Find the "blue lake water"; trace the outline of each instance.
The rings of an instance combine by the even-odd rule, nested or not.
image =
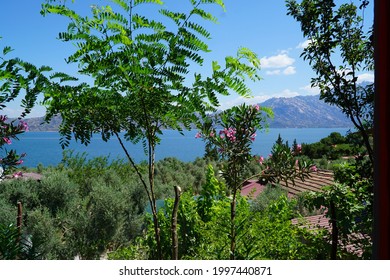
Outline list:
[[[7,149],[16,149],[19,154],[25,152],[27,155],[22,166],[35,167],[40,163],[45,166],[56,165],[61,162],[62,156],[62,150],[59,142],[60,134],[55,132],[27,132],[19,136],[19,141],[15,140]],[[351,128],[285,128],[281,129],[273,128],[267,132],[259,133],[254,141],[252,150],[254,154],[268,156],[274,143],[280,134],[284,140],[288,140],[291,146],[295,138],[299,143],[311,143],[316,142],[327,136],[332,132],[338,132],[344,136]],[[165,130],[160,144],[156,150],[156,160],[160,160],[167,157],[175,157],[182,161],[189,162],[204,155],[204,142],[200,139],[195,138],[196,131],[185,131],[183,136],[176,131]],[[117,139],[112,139],[105,143],[98,135],[95,135],[88,147],[72,141],[68,149],[72,149],[76,153],[81,153],[86,152],[89,158],[100,156],[110,156],[111,159],[124,158],[125,155]],[[148,159],[145,155],[141,144],[126,143],[128,151],[136,162]]]

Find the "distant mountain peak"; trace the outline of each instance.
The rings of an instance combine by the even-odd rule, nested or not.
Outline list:
[[[338,107],[328,104],[321,100],[319,95],[309,95],[307,96],[284,97],[269,99],[258,105],[272,108],[274,112],[274,119],[270,121],[270,128],[320,128],[343,127],[353,127],[352,123],[341,111]]]

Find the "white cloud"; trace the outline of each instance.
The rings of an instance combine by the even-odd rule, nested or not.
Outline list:
[[[295,61],[296,60],[290,57],[285,53],[282,53],[277,55],[269,57],[264,57],[260,59],[261,63],[261,67],[265,69],[270,68],[284,68],[292,65]]]
[[[299,88],[305,91],[308,95],[315,95],[320,94],[320,90],[319,87],[313,87],[310,85],[306,85],[306,86]]]
[[[311,40],[307,40],[305,41],[300,43],[295,47],[298,49],[303,49],[307,47],[308,47],[308,46],[311,42]]]
[[[374,82],[374,74],[372,73],[364,73],[360,75],[358,75],[358,82],[360,83],[365,81],[368,82]]]
[[[266,71],[266,75],[280,75],[281,71],[278,69],[276,70],[270,70]]]
[[[286,75],[292,75],[296,73],[295,67],[291,66],[288,67],[283,70],[283,74]]]

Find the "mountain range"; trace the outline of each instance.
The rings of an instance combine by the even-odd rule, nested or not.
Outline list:
[[[310,96],[299,96],[287,98],[285,97],[269,99],[259,105],[272,108],[274,113],[274,119],[270,123],[270,128],[318,128],[353,127],[352,123],[338,107],[329,104],[320,99],[319,95]]]
[[[274,119],[270,121],[270,128],[320,128],[353,127],[351,121],[342,113],[340,109],[335,106],[330,105],[319,99],[319,95],[313,96],[299,96],[287,98],[288,97],[271,98],[258,105],[272,108],[274,113]],[[61,123],[61,117],[54,117],[49,124],[44,123],[44,117],[26,119],[30,131],[58,131],[58,128]]]

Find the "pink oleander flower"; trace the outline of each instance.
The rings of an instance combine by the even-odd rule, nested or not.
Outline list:
[[[195,138],[201,138],[202,136],[203,135],[199,132],[197,132],[195,136]]]
[[[19,129],[26,131],[28,131],[29,128],[27,123],[26,122],[21,120],[19,123]]]
[[[310,171],[316,172],[318,170],[316,166],[314,165],[310,167]]]
[[[254,106],[255,110],[258,111],[260,110],[260,106],[257,104],[255,105]]]
[[[252,142],[253,141],[254,141],[256,136],[258,135],[255,133],[253,133],[250,138]]]
[[[235,128],[230,128],[226,129],[226,127],[223,131],[226,136],[229,140],[233,142],[236,141],[236,136],[235,138],[236,130]]]
[[[9,138],[5,137],[3,137],[3,141],[8,144],[10,144],[8,145],[12,144],[12,142]]]
[[[262,155],[261,157],[260,155],[259,160],[260,165],[262,165],[264,161],[264,157]]]
[[[215,133],[214,132],[210,132],[210,137],[214,137],[215,135]]]
[[[23,160],[20,160],[18,161],[14,164],[19,165],[23,163]]]

